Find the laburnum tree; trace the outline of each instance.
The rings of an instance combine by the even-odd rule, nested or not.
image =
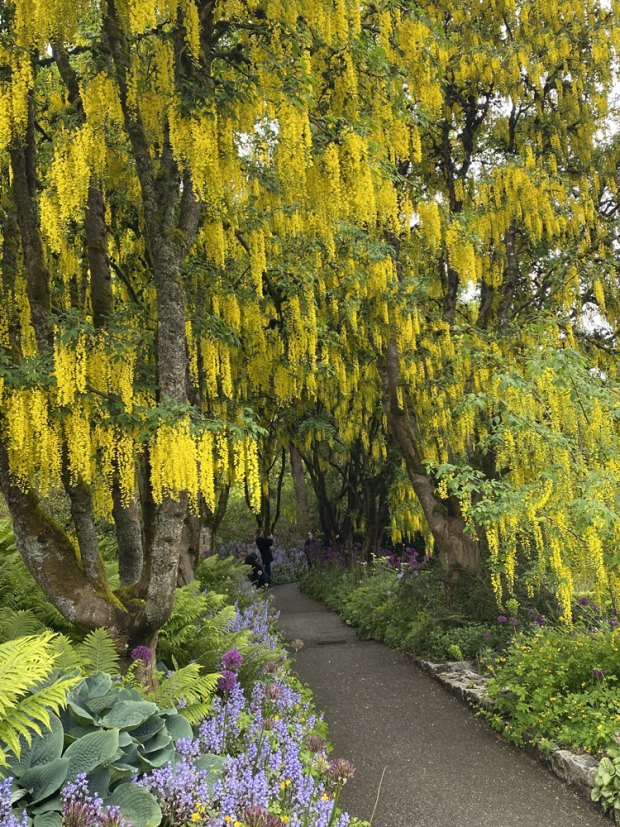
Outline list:
[[[257,424],[247,400],[270,394],[278,405],[303,396],[316,399],[322,262],[336,259],[335,226],[357,215],[371,183],[364,158],[373,138],[370,122],[362,136],[348,107],[360,73],[373,71],[364,53],[374,47],[374,25],[395,12],[343,0],[314,2],[154,0],[19,0],[2,4],[0,24],[0,143],[2,226],[2,303],[0,327],[2,376],[0,468],[2,489],[12,515],[18,548],[42,590],[65,616],[82,627],[108,626],[123,646],[153,639],[171,611],[181,558],[195,559],[200,527],[217,508],[217,494],[233,479],[246,483],[253,508],[260,510]],[[113,521],[118,539],[121,589],[113,593],[101,564],[96,519]],[[71,522],[65,529],[54,520],[46,495],[61,488],[70,502]],[[385,128],[380,111],[375,131]]]
[[[123,646],[154,639],[171,610],[180,569],[190,577],[204,527],[213,524],[232,480],[245,484],[253,509],[262,511],[258,443],[267,448],[269,421],[288,429],[272,443],[281,451],[292,437],[300,453],[321,456],[321,443],[364,465],[359,479],[388,481],[393,536],[426,530],[448,574],[477,567],[486,548],[497,593],[513,587],[519,556],[529,588],[550,573],[567,616],[574,579],[587,573],[600,589],[616,589],[617,393],[614,344],[618,299],[615,269],[616,151],[603,140],[618,37],[617,12],[598,0],[505,0],[414,3],[391,0],[11,0],[0,7],[0,195],[2,298],[0,310],[0,480],[24,560],[53,604],[81,627],[108,626]],[[101,563],[96,520],[115,523],[122,588],[112,592]],[[67,529],[54,522],[47,493],[62,489],[71,507]],[[332,428],[312,427],[317,409]]]
[[[617,3],[499,0],[486,3],[418,3],[406,25],[414,29],[422,19],[436,35],[439,57],[437,99],[431,108],[420,109],[420,147],[408,163],[392,165],[393,181],[413,204],[412,230],[386,236],[393,262],[392,328],[380,368],[391,429],[402,450],[411,483],[445,570],[453,577],[462,569],[477,570],[484,551],[497,595],[513,591],[519,563],[526,587],[532,590],[545,578],[554,585],[565,620],[571,618],[571,598],[576,581],[594,583],[597,591],[618,598],[618,480],[618,399],[616,343],[618,300],[616,259],[617,147],[605,138],[612,116],[607,106],[620,44]],[[387,54],[400,54],[403,33],[393,32]]]

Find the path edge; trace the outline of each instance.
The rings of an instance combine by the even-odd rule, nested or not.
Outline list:
[[[593,808],[602,813],[612,822],[620,825],[620,812],[613,810],[607,811],[591,800],[591,792],[594,786],[599,760],[588,754],[579,754],[566,749],[543,750],[530,741],[523,747],[525,751],[565,783],[577,791]],[[475,709],[491,709],[493,704],[486,692],[487,678],[475,670],[470,661],[456,661],[434,662],[414,657],[413,662],[456,697]]]

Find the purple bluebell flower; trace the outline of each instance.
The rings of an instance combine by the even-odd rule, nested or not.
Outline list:
[[[499,614],[501,615],[498,615],[497,620],[498,623],[506,623],[508,620],[507,616],[503,614]]]
[[[192,816],[203,808],[211,799],[205,771],[196,769],[190,760],[184,758],[175,765],[168,765],[160,769],[156,769],[138,781],[139,784],[149,790],[157,799],[167,823],[176,824],[184,824],[193,820]]]
[[[583,606],[587,606],[590,604],[590,600],[586,597],[582,597],[578,599],[578,601],[579,605]]]
[[[0,781],[0,824],[3,827],[27,827],[28,823],[28,817],[25,810],[20,813],[12,811],[12,804],[11,787],[12,777],[8,777]]]

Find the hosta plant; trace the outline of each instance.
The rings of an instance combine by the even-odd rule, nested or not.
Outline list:
[[[613,808],[617,811],[620,811],[620,741],[609,747],[606,756],[600,761],[595,780],[595,785],[592,791],[591,796],[593,801],[598,802],[607,810]]]
[[[97,673],[81,681],[68,696],[66,708],[58,715],[50,715],[50,730],[22,745],[18,757],[13,755],[4,774],[13,777],[13,788],[20,808],[25,809],[33,819],[34,827],[53,827],[61,824],[61,789],[68,783],[73,783],[79,774],[85,774],[90,790],[100,796],[106,806],[119,807],[123,817],[135,827],[149,827],[160,823],[161,815],[157,802],[148,790],[134,783],[133,778],[178,761],[180,757],[176,747],[179,740],[192,738],[192,728],[188,721],[174,709],[161,709],[153,702],[144,700],[137,690],[114,682],[109,674]]]

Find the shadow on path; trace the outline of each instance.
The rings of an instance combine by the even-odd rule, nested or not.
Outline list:
[[[285,642],[299,637],[305,644],[296,656],[296,672],[313,690],[318,708],[324,712],[336,757],[350,758],[358,770],[343,792],[342,805],[358,818],[369,818],[373,809],[382,772],[386,770],[373,827],[611,827],[608,820],[525,753],[502,741],[484,722],[417,667],[410,659],[376,642],[363,642],[333,613],[299,592],[295,584],[271,589],[280,617],[280,626]]]

